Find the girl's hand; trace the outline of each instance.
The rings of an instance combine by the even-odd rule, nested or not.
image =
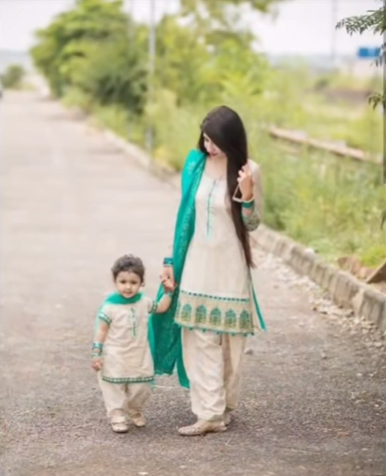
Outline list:
[[[101,370],[103,365],[101,356],[96,357],[96,356],[92,358],[92,365],[91,363],[92,368],[96,371],[100,371]]]
[[[173,292],[174,291],[176,287],[176,283],[170,279],[168,278],[166,278],[161,281],[163,286],[164,286],[165,291],[169,292]]]
[[[239,175],[237,180],[242,197],[242,200],[246,202],[252,200],[254,197],[254,183],[252,175],[248,164],[245,164],[239,172]]]
[[[174,276],[173,267],[171,266],[164,266],[161,273],[160,277],[162,284],[164,281],[165,280],[170,280],[173,284],[174,282]]]

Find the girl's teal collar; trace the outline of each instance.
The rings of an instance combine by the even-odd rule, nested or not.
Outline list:
[[[134,296],[129,298],[125,298],[125,297],[118,293],[114,293],[107,297],[106,302],[106,303],[115,304],[121,304],[121,305],[137,303],[139,301],[140,301],[143,296],[143,292],[139,292]]]

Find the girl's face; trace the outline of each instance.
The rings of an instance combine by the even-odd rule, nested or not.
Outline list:
[[[222,159],[226,157],[222,150],[218,148],[208,136],[204,133],[203,135],[204,139],[204,146],[206,150],[210,157],[214,158],[218,158]]]
[[[130,271],[121,271],[117,276],[115,283],[117,290],[122,296],[126,298],[130,298],[136,295],[139,291],[142,285],[142,282],[140,278],[137,274]]]

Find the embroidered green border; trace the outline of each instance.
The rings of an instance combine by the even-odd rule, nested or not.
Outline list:
[[[152,302],[151,308],[149,313],[151,314],[156,313],[157,309],[158,309],[158,303],[159,305],[158,301],[154,300]]]
[[[216,180],[214,180],[210,191],[208,195],[207,202],[207,237],[209,237],[211,230],[211,202],[212,196],[214,192],[216,185]]]
[[[154,376],[148,377],[143,377],[129,378],[131,377],[125,378],[112,378],[104,376],[102,376],[102,380],[107,382],[110,383],[116,384],[135,383],[153,383],[154,381]]]
[[[207,298],[216,300],[220,301],[224,301],[231,302],[231,301],[236,302],[243,302],[248,303],[252,300],[249,298],[243,298],[223,297],[215,296],[208,294],[197,293],[181,290],[180,291],[180,295],[185,295],[190,296]]]
[[[111,320],[107,315],[103,313],[99,313],[98,317],[109,325],[111,324]]]
[[[178,300],[175,317],[175,323],[186,328],[206,330],[234,335],[251,335],[254,331],[252,312],[252,303],[250,298],[243,298],[221,297],[204,294],[189,292],[182,290]]]
[[[249,232],[254,231],[257,229],[261,222],[261,218],[259,213],[255,207],[253,211],[253,212],[247,216],[244,214],[242,214],[242,218],[246,227]]]

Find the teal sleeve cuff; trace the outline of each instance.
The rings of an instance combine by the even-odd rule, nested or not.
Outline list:
[[[249,209],[253,208],[255,204],[255,202],[253,198],[251,201],[247,202],[242,202],[242,208]]]

